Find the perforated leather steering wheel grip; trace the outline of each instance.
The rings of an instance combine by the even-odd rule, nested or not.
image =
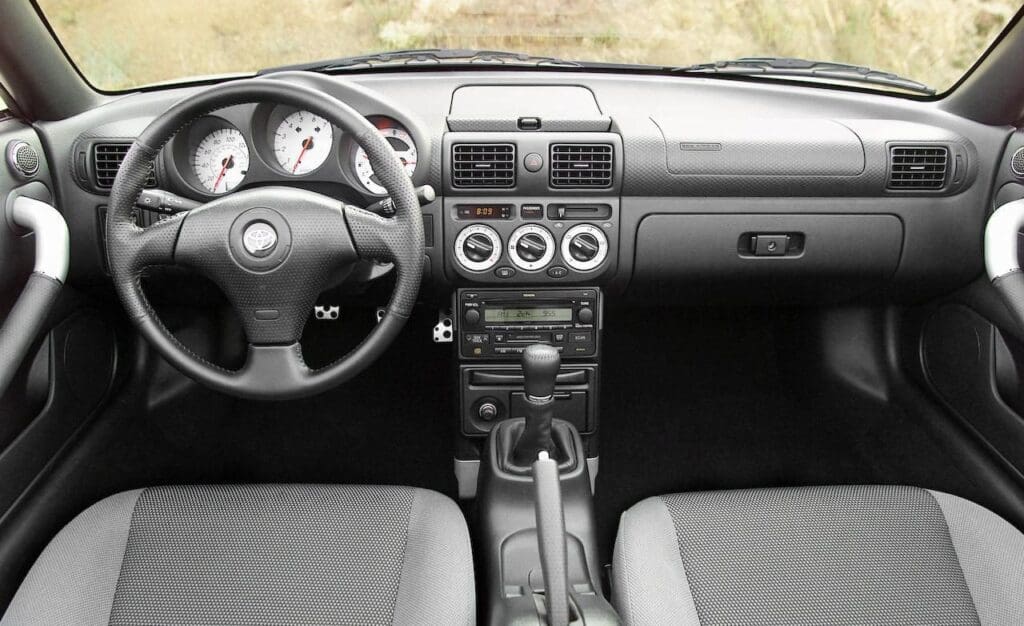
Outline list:
[[[415,305],[421,279],[424,247],[422,218],[413,186],[402,165],[378,130],[355,110],[331,96],[301,84],[257,78],[224,83],[183,100],[155,119],[139,136],[127,154],[112,187],[107,217],[107,254],[114,285],[129,316],[144,337],[174,366],[200,383],[227,394],[248,398],[278,400],[316,394],[350,379],[374,361],[397,336]],[[164,144],[192,121],[223,107],[256,102],[276,102],[318,114],[347,133],[365,150],[376,175],[393,200],[394,216],[388,219],[313,192],[283,187],[264,187],[222,196],[200,207],[144,229],[135,224],[132,211],[154,161]],[[195,355],[176,339],[157,318],[142,289],[141,276],[147,266],[181,263],[216,282],[239,313],[249,344],[247,363],[238,371],[225,370]],[[356,348],[329,366],[313,371],[303,362],[298,339],[313,304],[335,270],[360,258],[388,262],[395,265],[396,283],[384,318]],[[286,235],[289,247],[269,266],[243,249],[238,239],[244,226],[266,221],[275,229],[279,246]]]

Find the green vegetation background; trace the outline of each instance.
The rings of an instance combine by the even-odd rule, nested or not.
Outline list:
[[[249,72],[262,67],[398,48],[437,47],[503,49],[576,59],[678,65],[745,56],[794,56],[867,65],[913,78],[942,91],[950,86],[969,68],[1013,16],[1020,2],[1011,0],[627,0],[376,0],[227,0],[220,2],[185,0],[40,0],[40,5],[76,63],[93,84],[105,89],[117,89],[199,75]]]

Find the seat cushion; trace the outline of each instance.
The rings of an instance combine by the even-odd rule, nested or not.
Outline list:
[[[453,501],[433,491],[404,487],[315,485],[220,486],[159,487],[116,494],[87,509],[59,533],[34,564],[0,624],[4,626],[35,624],[177,624],[470,624],[475,622],[475,591],[469,539],[463,515]]]
[[[971,502],[947,494],[903,486],[838,486],[687,493],[646,499],[623,514],[615,549],[613,571],[615,605],[627,625],[666,624],[1024,624],[1024,536],[1001,517]]]

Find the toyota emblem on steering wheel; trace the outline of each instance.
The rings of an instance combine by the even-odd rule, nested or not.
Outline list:
[[[257,222],[248,226],[244,232],[243,237],[243,244],[246,250],[251,254],[255,256],[265,256],[271,252],[277,244],[278,238],[277,233],[271,225],[264,222]]]

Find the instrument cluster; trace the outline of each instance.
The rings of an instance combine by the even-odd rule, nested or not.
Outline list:
[[[278,104],[260,104],[222,110],[194,121],[172,141],[171,150],[165,152],[165,170],[196,195],[211,198],[243,187],[264,184],[342,184],[364,197],[383,197],[387,192],[377,179],[365,151],[348,135],[317,114]],[[401,161],[408,175],[414,179],[420,172],[418,157],[423,138],[416,139],[411,125],[386,115],[368,115],[367,119],[380,131]]]

